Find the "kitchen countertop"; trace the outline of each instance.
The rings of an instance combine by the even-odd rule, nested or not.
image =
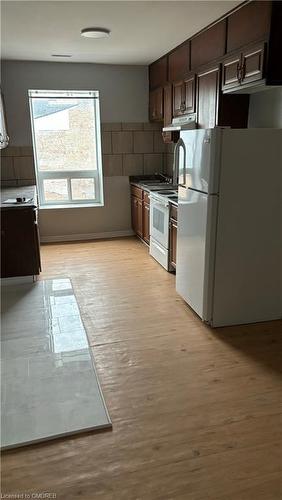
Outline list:
[[[12,209],[35,208],[37,207],[37,203],[36,186],[34,185],[27,185],[29,186],[9,187],[1,188],[1,209],[3,210]],[[25,203],[14,203],[8,204],[2,202],[8,199],[14,199],[18,197],[32,198],[32,201]]]
[[[155,184],[146,184],[146,181],[152,181],[156,179],[146,179],[142,178],[138,179],[134,178],[134,180],[130,180],[130,184],[134,186],[138,187],[148,192],[153,191],[161,191],[162,189],[163,188],[171,190],[177,190],[179,186],[173,186],[172,184],[159,181],[159,183],[157,178]],[[178,206],[178,201],[176,200],[168,199],[169,203],[174,204],[172,205]]]
[[[178,201],[169,199],[169,201],[168,199],[169,203],[177,207],[178,207]]]

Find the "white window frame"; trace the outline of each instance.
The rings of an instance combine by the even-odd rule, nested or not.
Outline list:
[[[49,209],[87,207],[99,207],[104,206],[103,173],[102,166],[101,137],[100,109],[99,100],[99,91],[74,91],[52,90],[28,90],[30,111],[34,161],[35,165],[36,181],[38,190],[39,204],[39,209]],[[95,127],[96,161],[97,169],[60,171],[38,170],[38,163],[34,125],[34,120],[32,104],[32,100],[36,98],[52,98],[56,98],[60,97],[65,99],[69,98],[86,99],[93,99],[94,105]],[[46,201],[44,197],[44,190],[43,183],[45,179],[67,179],[68,192],[69,200]],[[79,178],[94,178],[95,198],[89,199],[71,200],[71,180]]]

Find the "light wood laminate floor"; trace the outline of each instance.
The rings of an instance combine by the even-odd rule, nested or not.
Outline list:
[[[71,277],[94,354],[102,388],[113,423],[113,431],[92,433],[7,452],[2,456],[2,493],[56,493],[58,500],[87,499],[132,500],[282,500],[281,465],[281,345],[282,321],[212,330],[203,324],[175,292],[175,277],[165,272],[148,254],[147,248],[135,238],[42,246],[43,273],[40,278]]]

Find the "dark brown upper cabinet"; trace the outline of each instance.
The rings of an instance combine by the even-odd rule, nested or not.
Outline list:
[[[282,85],[282,38],[281,34],[282,18],[282,1],[264,1],[250,0],[237,7],[224,18],[203,30],[154,63],[150,67],[150,89],[164,88],[168,81],[172,84],[172,115],[177,116],[193,112],[193,104],[199,119],[199,127],[203,123],[227,126],[242,127],[247,126],[246,118],[248,111],[248,98],[242,95],[247,94],[271,85]],[[155,93],[152,98],[153,106],[154,121],[160,121],[162,113],[160,91],[157,98]],[[196,73],[196,80],[189,80],[191,72]],[[215,83],[219,90],[215,92]],[[211,64],[215,71],[210,71]],[[206,118],[210,112],[210,119]]]
[[[173,115],[174,117],[195,112],[195,95],[196,91],[195,86],[195,76],[196,75],[192,74],[184,80],[173,84]]]
[[[266,43],[261,43],[249,47],[240,52],[234,54],[225,59],[224,60],[222,66],[222,91],[229,91],[239,90],[245,87],[245,88],[264,79],[265,73],[265,61]]]
[[[163,87],[159,87],[149,92],[149,117],[150,121],[152,121],[159,122],[163,120],[163,115],[164,111],[163,106]]]
[[[198,35],[191,39],[191,69],[194,70],[217,59],[221,57],[225,54],[226,36],[226,18],[202,32]]]
[[[165,127],[171,124],[172,118],[172,86],[171,84],[167,84],[164,88],[163,92],[164,104],[164,127]],[[163,140],[166,144],[167,143],[173,142],[172,133],[173,132],[162,132]]]
[[[219,65],[215,65],[215,67],[205,70],[197,75],[197,118],[198,128],[212,128],[218,125],[218,117],[220,82],[220,70]]]
[[[171,83],[184,79],[187,74],[189,73],[190,69],[190,43],[188,42],[178,47],[172,52],[168,55],[168,78]]]
[[[263,40],[268,38],[270,30],[272,3],[271,1],[252,1],[239,9],[227,17],[227,53],[257,41]]]
[[[205,70],[197,74],[197,120],[198,128],[213,128],[216,126],[229,126],[235,128],[243,128],[247,127],[248,116],[249,94],[239,94],[237,95],[223,94],[220,89],[221,68],[219,63],[213,66],[210,66]]]
[[[149,77],[150,89],[155,89],[153,88],[161,87],[165,85],[167,81],[167,56],[165,56],[153,63],[149,66]]]

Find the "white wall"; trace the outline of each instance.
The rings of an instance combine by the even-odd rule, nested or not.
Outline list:
[[[252,128],[282,128],[282,87],[278,87],[278,88],[266,90],[250,95],[249,116],[248,126]]]
[[[58,63],[23,61],[2,61],[2,77],[1,86],[4,95],[7,119],[8,131],[11,139],[10,144],[14,146],[23,146],[32,145],[28,101],[28,89],[100,90],[101,122],[146,122],[148,118],[148,85],[147,66],[130,66],[70,63]]]

